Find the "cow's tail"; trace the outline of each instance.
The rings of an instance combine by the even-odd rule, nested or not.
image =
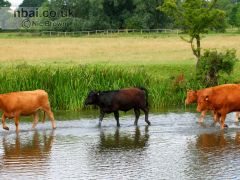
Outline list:
[[[46,117],[46,113],[47,112],[43,111],[44,112],[43,116],[42,123],[45,123]]]
[[[146,107],[149,107],[148,96],[148,90],[146,88],[142,87],[137,87],[140,89],[144,91],[145,93],[146,103]]]

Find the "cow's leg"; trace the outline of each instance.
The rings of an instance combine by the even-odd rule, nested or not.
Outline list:
[[[117,122],[117,126],[120,127],[119,118],[119,113],[120,112],[116,111],[114,113],[115,118]]]
[[[214,112],[214,116],[213,119],[214,121],[212,126],[213,126],[217,125],[215,124],[219,122],[220,123],[221,114],[220,114],[216,112]]]
[[[202,123],[206,115],[207,111],[202,111],[200,116],[199,119],[199,123]]]
[[[134,125],[137,126],[139,117],[140,115],[140,110],[136,108],[134,108],[135,116],[135,120]]]
[[[148,107],[141,109],[144,111],[145,115],[145,122],[149,125],[151,125],[150,121],[148,119],[148,115],[149,111]]]
[[[53,112],[52,112],[50,107],[49,106],[43,109],[45,112],[46,112],[50,119],[52,124],[52,129],[55,129],[56,127],[56,125]]]
[[[99,121],[99,127],[101,127],[102,121],[104,117],[105,113],[104,112],[100,110]]]
[[[43,111],[43,116],[42,123],[45,123],[46,117],[46,113],[47,112]]]
[[[16,128],[16,132],[19,132],[19,115],[17,113],[14,118]]]
[[[221,124],[221,129],[223,129],[227,126],[225,124],[226,114],[224,113],[222,114],[221,115],[221,122],[220,126]]]
[[[6,124],[6,118],[5,113],[3,113],[2,118],[2,125],[3,129],[8,130],[9,130],[9,129]]]
[[[239,122],[239,117],[240,113],[238,112],[236,112],[235,122]]]
[[[35,128],[38,122],[39,118],[38,113],[36,111],[33,115],[34,119],[32,127],[32,129],[36,129]]]
[[[52,125],[52,129],[56,129],[56,125],[53,112],[51,110],[45,113],[49,114],[48,115],[51,121]]]

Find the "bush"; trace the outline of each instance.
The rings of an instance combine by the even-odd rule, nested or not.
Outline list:
[[[236,50],[232,49],[230,50],[226,50],[226,52],[217,52],[217,50],[207,50],[205,51],[203,56],[200,57],[200,60],[197,69],[197,78],[201,81],[208,86],[213,86],[218,84],[219,80],[223,74],[227,74],[229,75],[232,73],[234,66],[238,60],[236,56]]]

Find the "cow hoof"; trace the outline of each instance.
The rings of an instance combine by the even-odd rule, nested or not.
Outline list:
[[[8,130],[10,129],[7,127],[3,127],[3,129]]]
[[[224,124],[224,128],[228,128],[228,125],[226,124]]]

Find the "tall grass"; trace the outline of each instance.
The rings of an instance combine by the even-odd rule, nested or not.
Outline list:
[[[24,64],[20,65],[10,66],[0,68],[0,80],[1,84],[0,89],[0,93],[4,93],[16,91],[43,89],[48,92],[52,107],[57,110],[78,110],[83,108],[84,101],[89,91],[94,90],[110,90],[128,87],[145,87],[149,90],[150,104],[152,108],[159,108],[169,106],[176,106],[183,105],[184,99],[185,99],[186,89],[190,88],[197,89],[201,88],[201,85],[193,81],[184,80],[184,82],[176,83],[174,77],[165,79],[161,79],[153,74],[148,72],[147,68],[143,66],[130,67],[126,66],[94,65],[82,65],[70,67],[55,67],[51,66],[47,67],[41,66],[34,66]]]
[[[110,66],[107,67],[103,66],[79,66],[63,68],[44,67],[40,67],[25,65],[21,65],[17,66],[12,66],[5,68],[0,69],[0,80],[1,84],[0,89],[0,93],[5,93],[15,91],[42,89],[46,90],[49,94],[51,104],[54,109],[63,110],[77,110],[83,107],[83,103],[87,95],[90,90],[96,90],[117,89],[125,87],[138,86],[145,86],[149,83],[149,79],[146,73],[142,70],[126,70],[122,67],[116,67],[114,68]]]

